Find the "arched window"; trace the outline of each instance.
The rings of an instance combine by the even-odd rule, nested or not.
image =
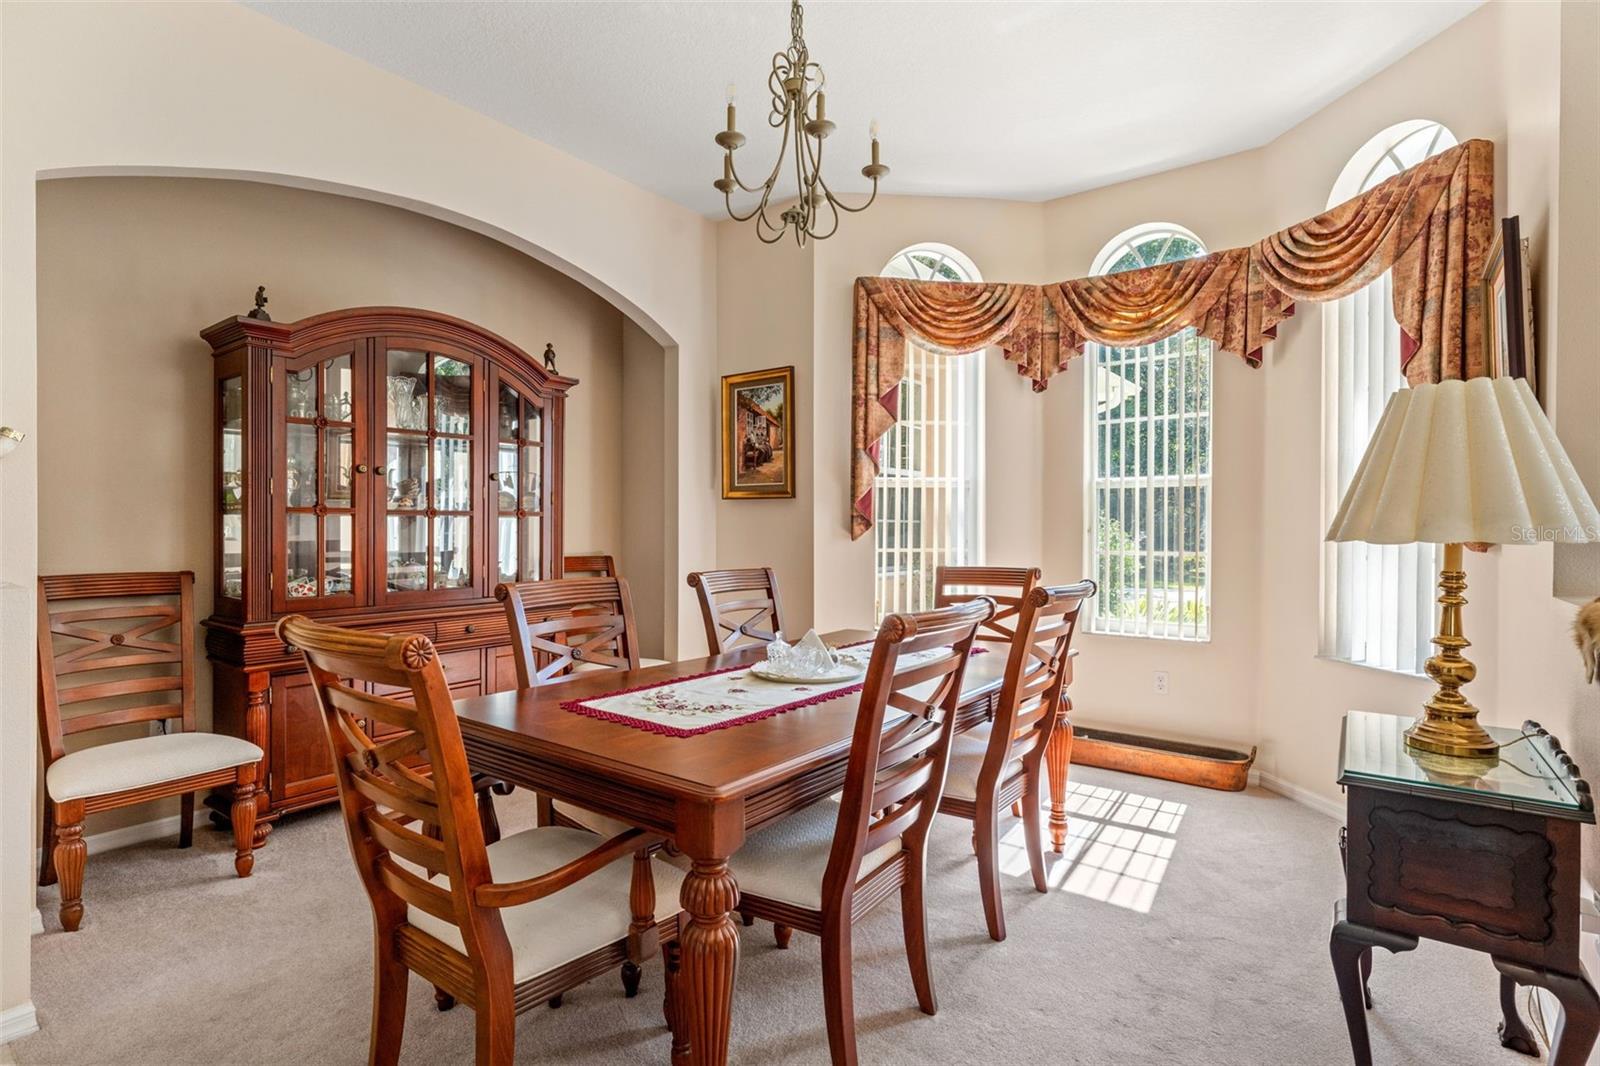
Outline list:
[[[905,376],[898,391],[898,421],[885,437],[879,455],[881,469],[874,488],[875,605],[878,618],[892,612],[924,610],[932,606],[935,568],[939,565],[967,565],[983,559],[983,352],[953,356],[932,352],[907,340]],[[922,243],[904,249],[892,257],[882,272],[885,276],[937,281],[982,281],[975,264],[957,249],[942,244]]]
[[[1419,674],[1430,653],[1439,547],[1431,544],[1377,545],[1352,543],[1325,545],[1323,552],[1321,650],[1324,656],[1395,671]],[[1324,307],[1324,524],[1335,513],[1391,393],[1405,385],[1400,366],[1400,331],[1392,312],[1392,278],[1387,272],[1364,289]],[[1381,131],[1354,154],[1331,189],[1329,207],[1345,201],[1458,142],[1445,126],[1429,120],[1410,120]]]
[[[1089,345],[1086,427],[1086,564],[1101,590],[1090,602],[1090,632],[1187,640],[1208,640],[1211,620],[1210,537],[1212,345],[1190,329],[1163,340],[1129,349]],[[1195,234],[1171,223],[1151,223],[1132,228],[1108,243],[1094,261],[1092,274],[1115,273],[1203,255],[1207,250]]]

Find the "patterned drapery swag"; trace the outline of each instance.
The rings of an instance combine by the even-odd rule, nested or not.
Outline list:
[[[1480,278],[1493,234],[1493,143],[1477,138],[1435,155],[1351,200],[1247,246],[1137,270],[1043,285],[929,282],[882,277],[858,277],[854,289],[852,539],[863,535],[873,524],[873,492],[881,440],[895,422],[907,340],[943,354],[961,354],[996,345],[1038,392],[1090,342],[1119,348],[1149,344],[1192,327],[1218,349],[1260,366],[1263,348],[1299,301],[1322,302],[1347,297],[1392,269],[1394,314],[1401,328],[1403,369],[1410,384],[1479,376],[1485,372]]]

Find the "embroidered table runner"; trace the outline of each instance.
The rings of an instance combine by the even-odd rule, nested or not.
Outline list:
[[[841,683],[792,684],[766,681],[753,675],[747,665],[565,702],[560,705],[567,711],[667,736],[689,737],[770,717],[787,711],[824,702],[862,691],[865,679]],[[901,656],[898,667],[903,670],[945,655],[948,649],[936,648]]]

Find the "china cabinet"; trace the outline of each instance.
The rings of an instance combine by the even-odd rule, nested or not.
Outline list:
[[[430,311],[360,307],[282,324],[251,315],[227,319],[201,332],[212,349],[215,374],[216,447],[215,606],[204,626],[214,680],[214,728],[255,742],[266,752],[266,786],[258,792],[258,825],[268,827],[278,814],[336,800],[333,766],[303,664],[272,635],[276,619],[291,612],[372,630],[423,633],[435,641],[454,692],[467,696],[516,686],[504,610],[491,596],[496,583],[555,577],[561,557],[563,405],[574,380],[548,370],[520,348],[472,324]],[[230,800],[220,795],[211,806],[224,817]]]

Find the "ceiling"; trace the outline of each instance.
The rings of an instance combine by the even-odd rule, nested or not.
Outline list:
[[[1478,1],[1203,3],[882,2],[878,0],[814,0],[805,11],[806,41],[828,76],[828,117],[837,123],[824,172],[837,191],[863,190],[869,120],[880,120],[886,193],[1045,200],[1221,156],[1264,144],[1473,10]],[[741,128],[751,140],[736,155],[747,182],[768,171],[777,150],[777,134],[766,126],[766,80],[772,54],[788,45],[789,14],[782,0],[713,2],[367,3],[248,0],[249,7],[700,212],[720,215],[723,200],[710,184],[722,171],[713,135],[723,124],[726,85],[737,84]]]

